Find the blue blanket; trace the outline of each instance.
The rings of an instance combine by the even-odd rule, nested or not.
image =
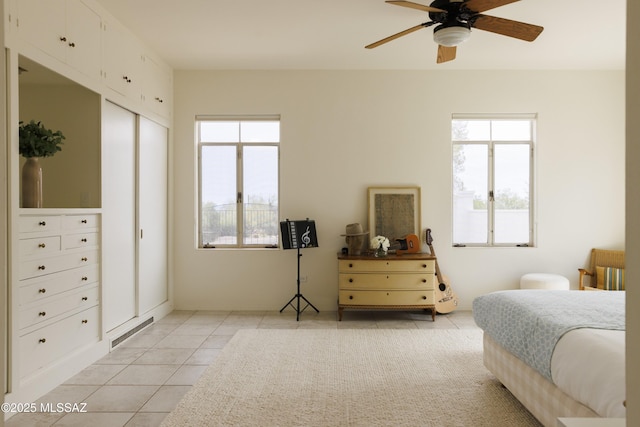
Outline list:
[[[499,344],[551,381],[551,359],[556,343],[568,331],[579,328],[588,328],[618,330],[625,330],[625,291],[610,292],[551,290],[513,290],[496,292],[478,297],[473,301],[473,315],[477,325]]]

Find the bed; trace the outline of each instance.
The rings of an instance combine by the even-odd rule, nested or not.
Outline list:
[[[489,293],[473,300],[473,316],[479,327],[483,329],[484,364],[511,393],[545,426],[556,427],[558,417],[593,417],[624,418],[627,414],[624,406],[625,394],[625,292],[593,292],[558,290],[513,290]]]

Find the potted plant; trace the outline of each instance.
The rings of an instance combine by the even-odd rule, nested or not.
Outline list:
[[[29,123],[19,122],[19,154],[27,159],[22,170],[22,207],[33,207],[38,208],[42,207],[42,169],[38,160],[41,157],[50,157],[60,151],[65,138],[61,131],[53,131],[44,127],[40,121],[36,122],[32,119]]]

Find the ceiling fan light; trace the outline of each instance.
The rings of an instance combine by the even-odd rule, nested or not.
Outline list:
[[[460,26],[452,26],[448,27],[442,28],[434,32],[434,40],[437,44],[448,47],[453,47],[458,45],[462,43],[467,40],[470,36],[471,30],[468,28]]]

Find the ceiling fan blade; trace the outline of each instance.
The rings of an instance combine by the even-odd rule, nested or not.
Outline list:
[[[474,28],[499,34],[531,42],[535,40],[544,28],[540,26],[534,25],[497,17],[485,15],[476,15],[469,20],[469,24]]]
[[[453,60],[456,58],[456,50],[457,50],[456,46],[448,47],[439,44],[437,54],[437,64]]]
[[[447,12],[441,9],[423,5],[421,4],[415,3],[408,1],[403,1],[387,0],[386,3],[420,10],[428,12]],[[513,0],[511,1],[517,1]]]
[[[495,8],[521,0],[469,0],[465,1],[462,7],[474,12],[479,13]]]
[[[424,23],[410,28],[403,31],[390,36],[368,45],[364,48],[370,49],[374,48],[391,41],[403,36],[409,34],[422,28],[428,27],[428,26],[432,25],[432,21],[427,23]]]

